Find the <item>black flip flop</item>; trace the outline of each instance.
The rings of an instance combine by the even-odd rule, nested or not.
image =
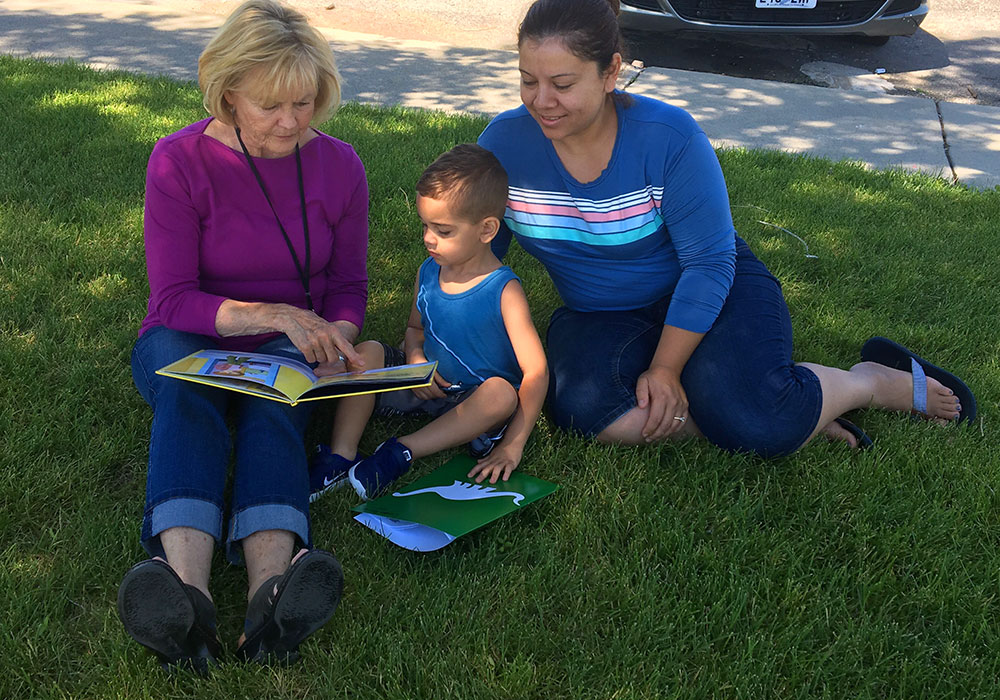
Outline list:
[[[934,379],[954,392],[961,406],[957,422],[973,423],[977,414],[977,403],[972,391],[963,381],[953,374],[925,360],[900,344],[883,337],[874,337],[866,341],[861,351],[861,361],[870,361],[914,374],[914,408],[923,413],[918,407],[926,405],[926,382],[921,378],[925,376]],[[924,396],[917,396],[922,390]]]
[[[852,422],[842,417],[834,419],[837,424],[856,438],[857,442],[857,449],[862,450],[872,447],[873,441],[862,429]]]
[[[118,591],[117,610],[127,633],[137,642],[151,651],[158,657],[165,669],[187,666],[204,675],[220,656],[221,648],[215,629],[215,608],[211,601],[199,590],[184,583],[167,563],[160,560],[150,559],[135,565],[124,576]]]
[[[319,629],[332,617],[341,598],[343,587],[343,575],[341,565],[333,555],[322,550],[313,549],[307,552],[289,566],[284,574],[273,577],[262,584],[248,605],[245,629],[245,640],[236,651],[237,657],[245,661],[291,663],[299,659],[298,645]]]

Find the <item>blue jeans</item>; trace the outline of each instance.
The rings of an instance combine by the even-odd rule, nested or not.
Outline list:
[[[143,398],[153,408],[145,507],[141,532],[142,545],[151,556],[164,556],[159,534],[170,527],[189,527],[205,532],[221,544],[226,514],[224,497],[233,442],[225,417],[231,411],[235,427],[235,465],[226,541],[227,558],[237,564],[242,558],[241,540],[261,530],[286,530],[296,535],[302,546],[309,546],[311,538],[308,510],[309,481],[303,436],[310,412],[308,406],[296,406],[157,375],[156,370],[198,350],[217,348],[214,338],[156,326],[148,330],[136,341],[131,358],[133,380]],[[283,334],[261,346],[256,351],[306,361]]]
[[[749,452],[768,458],[793,453],[807,440],[818,423],[823,395],[815,373],[792,362],[792,326],[780,285],[742,240],[737,239],[736,273],[730,292],[715,322],[691,356],[681,376],[691,415],[707,440],[728,451]],[[553,313],[547,335],[547,352],[550,370],[549,413],[559,427],[594,436],[637,405],[635,391],[639,375],[648,369],[660,339],[670,296],[647,307],[628,311],[580,312],[563,307]]]

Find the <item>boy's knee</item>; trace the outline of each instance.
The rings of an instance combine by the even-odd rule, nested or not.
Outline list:
[[[361,355],[365,362],[365,369],[382,369],[385,365],[385,354],[383,346],[379,341],[369,340],[361,343],[355,346],[355,351]]]
[[[510,382],[501,377],[491,377],[481,384],[480,390],[485,390],[489,395],[491,412],[497,413],[498,418],[505,418],[511,415],[517,408],[518,396],[517,391]]]

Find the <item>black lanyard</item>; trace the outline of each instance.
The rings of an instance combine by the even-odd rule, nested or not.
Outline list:
[[[301,158],[298,143],[295,147],[295,155],[304,233],[305,251],[305,266],[301,264],[293,245],[273,206],[261,176],[241,137],[240,129],[236,127],[236,135],[248,163],[272,212],[293,260],[305,293],[308,309],[314,311],[309,282],[310,282],[309,274],[311,257],[309,229],[308,225]]]

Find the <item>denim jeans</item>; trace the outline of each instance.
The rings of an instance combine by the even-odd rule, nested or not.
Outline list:
[[[133,379],[140,393],[153,410],[145,507],[141,532],[142,545],[151,556],[164,556],[159,534],[168,529],[183,526],[203,531],[221,543],[227,519],[226,553],[231,562],[239,563],[242,553],[241,540],[261,530],[283,530],[293,532],[303,546],[309,546],[311,538],[308,511],[309,482],[303,436],[310,412],[307,406],[292,407],[279,402],[157,375],[156,370],[198,350],[217,347],[211,337],[156,326],[146,331],[136,342],[131,357]],[[258,352],[281,355],[304,362],[304,358],[283,334],[259,347]],[[226,414],[233,418],[235,439],[235,463],[230,507],[227,514],[224,496],[233,444]]]
[[[736,273],[730,292],[716,321],[688,360],[681,376],[691,415],[708,441],[728,451],[753,453],[765,457],[778,457],[798,450],[816,427],[822,405],[822,391],[816,374],[792,361],[792,325],[780,285],[742,240],[737,239]],[[550,384],[547,400],[550,417],[562,428],[594,436],[637,405],[635,394],[638,377],[648,368],[660,340],[670,296],[647,307],[628,311],[577,312],[562,306],[553,313],[547,335]]]

